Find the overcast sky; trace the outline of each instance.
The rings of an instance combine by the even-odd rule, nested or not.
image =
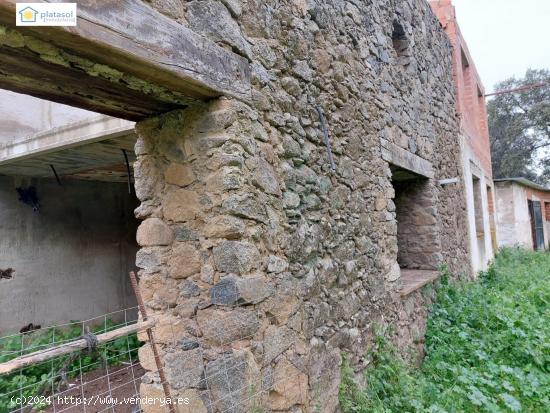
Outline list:
[[[527,68],[540,69],[550,69],[550,0],[453,0],[456,9],[457,17],[461,30],[485,87],[487,93],[493,91],[495,83],[513,76],[520,77],[524,75]]]

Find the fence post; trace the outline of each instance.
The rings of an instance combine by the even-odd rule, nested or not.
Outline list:
[[[146,331],[152,350],[165,396],[167,400],[170,413],[177,413],[171,397],[170,389],[167,382],[154,338],[152,328],[147,328]],[[138,305],[143,321],[146,321],[148,317],[134,271],[129,273],[131,283],[135,294]]]

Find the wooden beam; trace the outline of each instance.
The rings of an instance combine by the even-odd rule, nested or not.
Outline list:
[[[194,100],[204,100],[224,95],[250,100],[250,66],[246,59],[213,43],[165,16],[138,0],[78,0],[78,19],[76,27],[15,27],[15,0],[0,0],[0,25],[28,37],[23,45],[0,41],[2,45],[0,65],[2,72],[0,87],[132,120],[136,120],[186,104]],[[42,0],[30,0],[36,3],[46,3]],[[153,113],[151,106],[160,109]],[[52,51],[43,46],[54,46]]]
[[[175,109],[182,106],[175,103],[167,102],[131,89],[124,85],[115,83],[105,79],[90,76],[81,70],[75,68],[62,66],[44,61],[28,50],[23,48],[0,47],[0,88],[31,95],[35,97],[69,105],[116,117],[134,121]]]
[[[88,347],[87,341],[83,339],[79,339],[74,341],[57,346],[44,350],[34,352],[27,355],[21,356],[7,362],[0,363],[0,375],[4,375],[32,365],[44,362],[54,358],[66,355],[84,349]],[[156,320],[151,318],[150,320],[139,322],[110,331],[96,336],[98,344],[106,343],[133,333],[146,330],[154,327]]]

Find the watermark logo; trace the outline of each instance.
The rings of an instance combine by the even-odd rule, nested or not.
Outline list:
[[[77,3],[16,3],[16,26],[77,26]]]
[[[36,22],[36,16],[39,12],[37,11],[31,7],[27,6],[19,12],[21,22],[28,23],[32,23]]]

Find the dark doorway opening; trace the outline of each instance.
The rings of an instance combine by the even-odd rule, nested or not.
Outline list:
[[[399,167],[392,166],[392,182],[395,192],[395,199],[397,226],[398,262],[401,269],[417,269],[436,270],[441,261],[440,243],[438,237],[435,201],[430,181],[426,178]]]
[[[487,188],[487,196],[488,206],[491,242],[494,253],[498,250],[498,246],[496,234],[496,226],[495,209],[494,202],[493,191],[492,187],[488,185]]]
[[[528,200],[528,205],[530,217],[532,235],[533,243],[533,248],[536,250],[544,250],[545,243],[544,238],[544,226],[542,216],[541,201],[536,201]]]
[[[482,199],[482,188],[480,179],[476,176],[472,176],[473,201],[474,205],[475,223],[475,230],[478,249],[479,255],[478,259],[480,267],[483,267],[485,260],[486,253],[485,244],[485,230],[483,214]]]
[[[128,278],[128,271],[134,270],[137,250],[136,234],[139,223],[133,212],[139,204],[133,186],[134,147],[137,138],[134,123],[0,89],[1,113],[6,120],[0,129],[0,226],[3,235],[0,239],[0,259],[11,271],[0,278],[0,300],[11,310],[0,314],[0,334],[16,332],[29,325],[49,326],[68,323],[72,320],[87,320],[102,314],[110,314],[108,318],[115,323],[123,322],[126,314],[123,310],[135,307],[135,297]]]

